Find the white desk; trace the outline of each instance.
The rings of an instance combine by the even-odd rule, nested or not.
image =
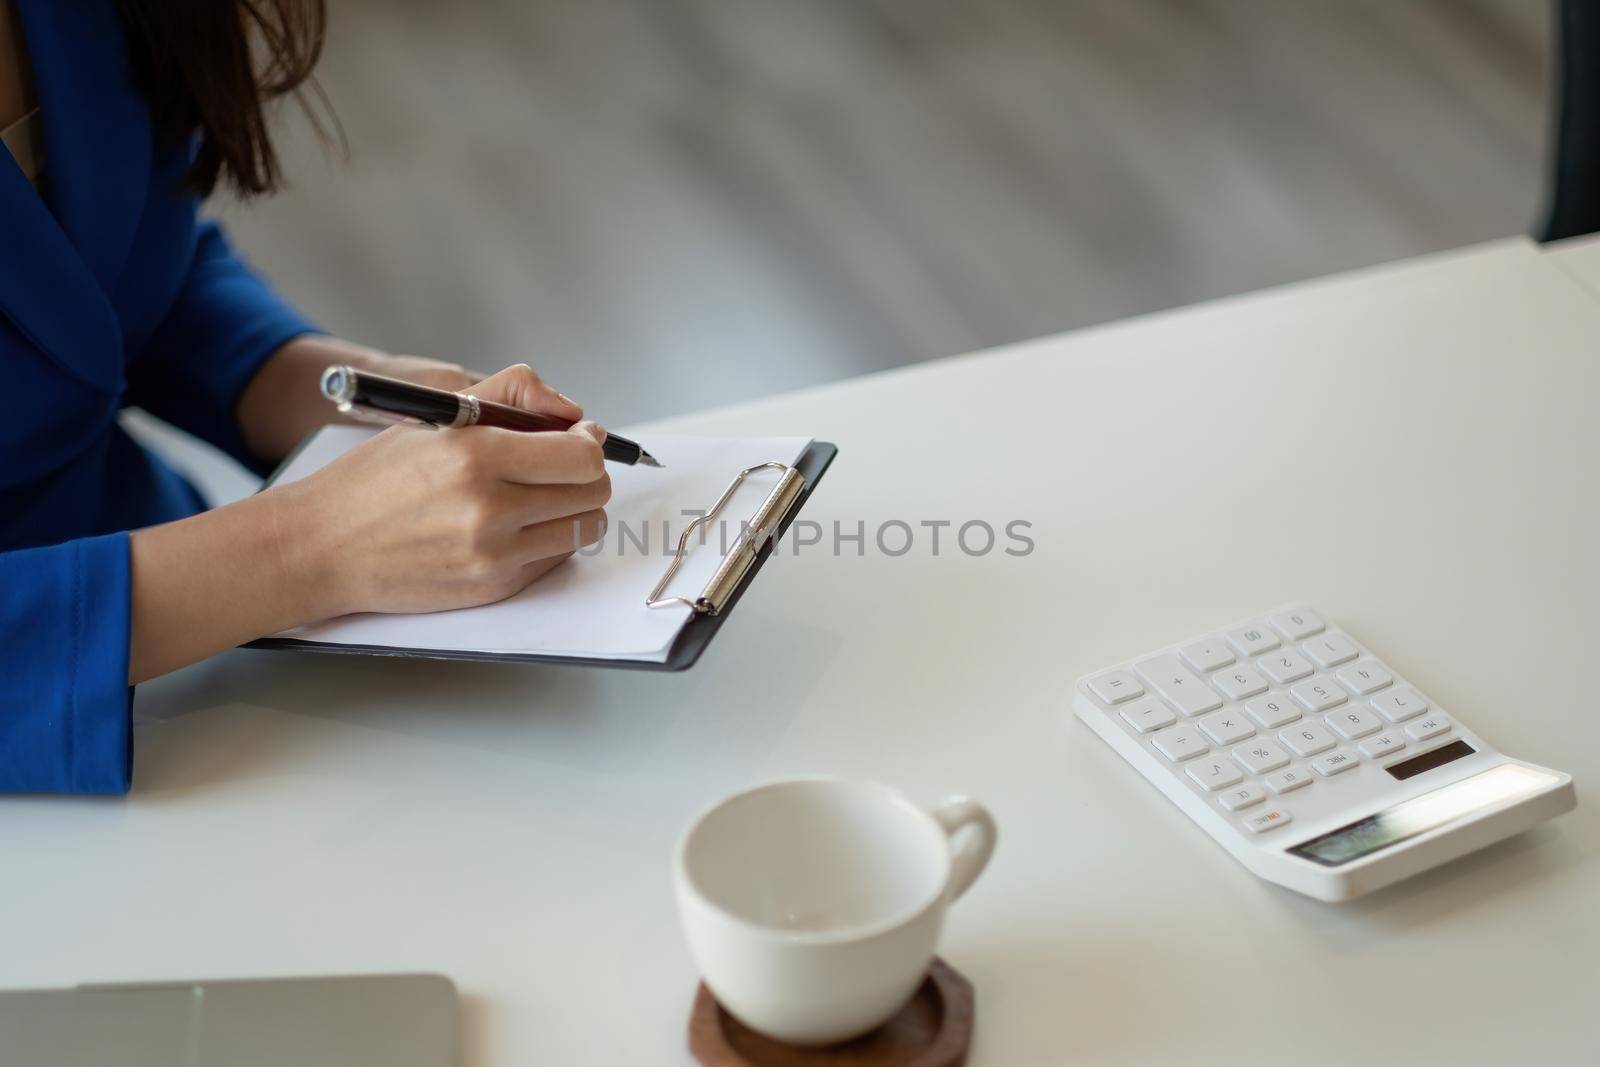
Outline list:
[[[1599,715],[1594,668],[1600,637],[1596,458],[1600,456],[1600,304],[1528,244],[1508,242],[839,384],[672,422],[676,431],[813,433],[843,448],[806,515],[821,522],[1029,519],[1038,550],[1026,558],[940,553],[774,559],[697,669],[684,676],[237,652],[140,689],[136,791],[128,801],[42,798],[0,801],[0,987],[128,979],[426,969],[452,974],[464,993],[468,1064],[681,1064],[694,974],[676,929],[668,872],[671,845],[698,808],[730,790],[769,777],[818,770],[885,779],[929,801],[959,789],[988,802],[1003,828],[994,866],[952,913],[942,952],[975,981],[980,1012],[974,1066],[1080,1063],[1594,1062],[1600,1051]],[[1070,715],[1068,683],[1081,672],[1295,597],[1327,611],[1509,753],[1568,769],[1579,782],[1580,809],[1522,837],[1347,906],[1321,905],[1255,880]]]
[[[1600,234],[1590,234],[1561,241],[1550,245],[1542,246],[1541,250],[1545,259],[1553,263],[1595,296],[1600,297]]]

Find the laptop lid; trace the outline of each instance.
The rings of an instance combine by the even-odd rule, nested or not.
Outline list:
[[[358,1067],[459,1067],[458,1003],[453,982],[439,974],[403,974],[85,986],[69,989],[0,992],[0,1042],[7,1067],[113,1067]]]

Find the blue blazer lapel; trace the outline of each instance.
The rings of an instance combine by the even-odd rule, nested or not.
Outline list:
[[[19,5],[43,113],[48,184],[64,229],[96,277],[109,289],[120,274],[142,215],[150,179],[152,131],[147,106],[135,87],[122,23],[111,0],[25,0]]]
[[[121,392],[123,355],[120,323],[100,284],[8,153],[0,149],[0,233],[6,234],[5,251],[0,253],[0,312],[55,364],[85,384],[104,392]]]
[[[17,5],[43,113],[46,187],[56,213],[51,216],[11,159],[0,160],[0,222],[28,261],[0,256],[0,302],[14,322],[53,358],[99,389],[120,390],[123,355],[119,323],[108,297],[124,268],[144,210],[153,159],[149,113],[133,82],[122,24],[111,0],[18,0]]]

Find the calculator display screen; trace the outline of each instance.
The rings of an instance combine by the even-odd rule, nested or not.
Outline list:
[[[1421,834],[1478,811],[1543,789],[1560,781],[1554,775],[1516,764],[1504,764],[1406,801],[1378,813],[1289,848],[1288,852],[1328,867],[1341,865]]]

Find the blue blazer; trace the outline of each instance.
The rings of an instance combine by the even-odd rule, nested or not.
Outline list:
[[[181,187],[193,147],[156,144],[146,104],[133,86],[123,30],[113,0],[18,0],[17,8],[44,117],[44,200],[0,149],[0,529],[0,791],[125,792],[131,783],[131,691],[127,683],[130,613],[128,530],[193,515],[205,502],[183,478],[128,437],[117,423],[119,409],[133,404],[250,462],[235,422],[234,403],[256,370],[280,345],[313,329],[235,256],[218,226],[197,219],[197,199]]]

